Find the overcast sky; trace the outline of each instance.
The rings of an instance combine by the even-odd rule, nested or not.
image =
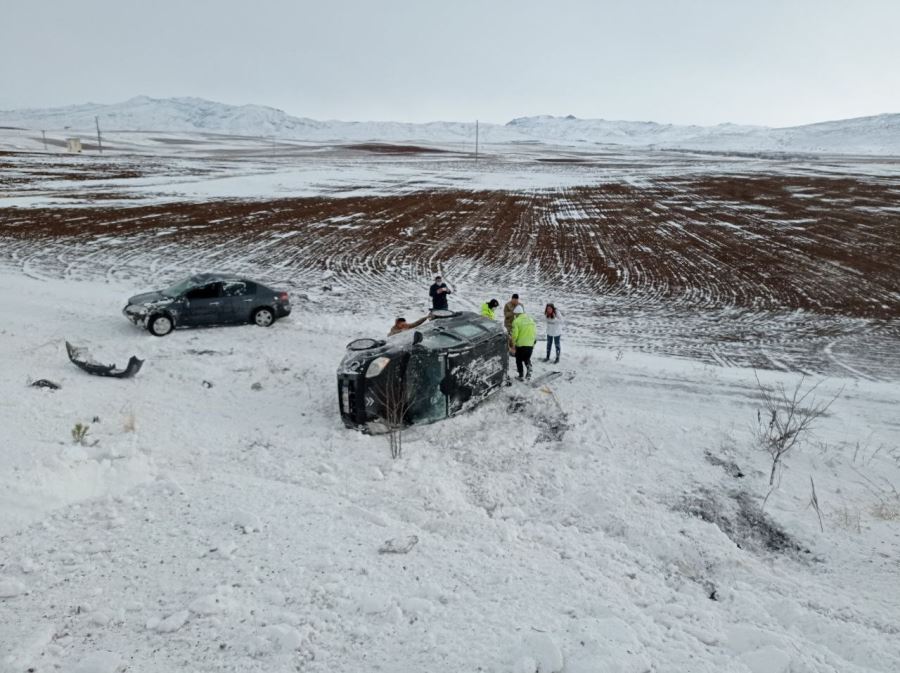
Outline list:
[[[596,118],[706,124],[729,122],[782,126],[900,111],[900,0],[543,0],[417,0],[153,0],[0,0],[0,109],[117,102],[142,94],[154,97],[196,96],[233,104],[256,103],[280,108],[293,115],[324,119],[422,121],[476,119],[503,123],[514,117],[547,114]]]

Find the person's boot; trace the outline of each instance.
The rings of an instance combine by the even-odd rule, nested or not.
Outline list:
[[[560,360],[560,355],[558,352],[554,361],[554,364],[558,364]]]
[[[532,372],[532,368],[529,364],[526,369],[526,374],[525,376],[526,380],[532,379],[531,378]]]

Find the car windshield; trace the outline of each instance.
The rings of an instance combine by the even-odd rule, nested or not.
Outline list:
[[[168,297],[174,298],[178,297],[197,284],[194,278],[187,278],[166,289],[162,290],[162,294]]]

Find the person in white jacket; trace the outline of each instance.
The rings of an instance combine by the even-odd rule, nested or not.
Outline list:
[[[561,347],[560,348],[561,328],[561,317],[559,312],[556,308],[553,303],[548,303],[545,307],[544,314],[546,325],[547,347],[544,362],[550,361],[551,349],[555,342],[555,351],[556,355],[554,363],[558,363],[560,359]]]

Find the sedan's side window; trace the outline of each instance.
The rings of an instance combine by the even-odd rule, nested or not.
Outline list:
[[[216,298],[221,296],[222,284],[217,282],[192,289],[186,293],[185,297],[190,300]]]
[[[254,283],[247,281],[232,281],[224,283],[224,292],[225,296],[238,297],[256,294],[256,287]]]

